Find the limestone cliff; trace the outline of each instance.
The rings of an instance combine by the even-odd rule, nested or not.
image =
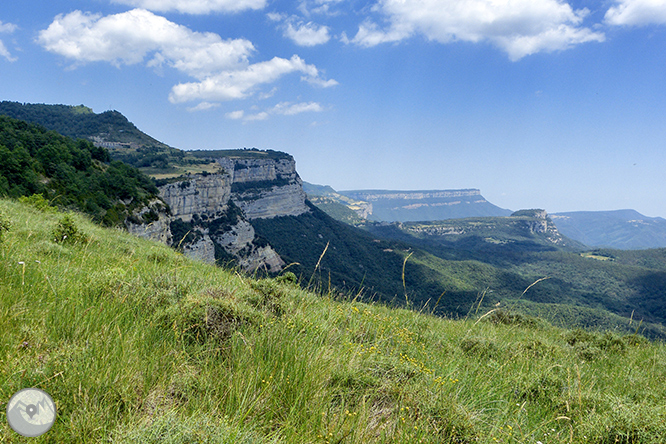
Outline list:
[[[265,218],[270,218],[278,216],[294,216],[302,214],[308,211],[305,201],[306,195],[303,189],[301,180],[296,171],[294,158],[288,158],[275,160],[269,159],[239,159],[227,158],[215,160],[226,170],[231,172],[232,180],[232,198],[236,205],[241,208],[248,219]]]
[[[365,208],[357,208],[363,212],[363,217],[375,221],[430,221],[471,217],[509,216],[511,211],[497,207],[483,197],[478,189],[454,189],[452,190],[416,190],[412,191],[396,190],[367,190],[341,191],[336,193],[359,202],[365,202]]]
[[[226,210],[231,192],[232,179],[229,174],[210,174],[206,176],[197,175],[184,181],[169,184],[159,187],[159,195],[170,208],[172,216],[188,222],[192,219],[194,213],[203,216],[212,217]]]
[[[502,246],[502,248],[520,250],[531,249],[535,251],[541,249],[549,249],[579,250],[584,246],[562,235],[550,218],[545,210],[537,209],[515,211],[508,217],[471,218],[439,221],[398,223],[397,228],[418,238],[435,239],[450,246],[455,244],[464,245],[464,248],[483,249],[492,246]]]
[[[247,158],[241,150],[237,156],[212,157],[223,168],[220,173],[191,175],[181,180],[159,187],[160,197],[170,210],[158,212],[151,222],[142,224],[126,223],[128,230],[140,236],[160,241],[179,248],[188,256],[212,263],[233,259],[243,270],[252,271],[261,268],[271,272],[279,272],[285,263],[267,242],[257,237],[249,220],[299,215],[309,211],[305,201],[306,197],[301,180],[296,171],[294,158],[284,154],[277,158]],[[152,209],[146,208],[137,213],[134,219],[139,219]]]

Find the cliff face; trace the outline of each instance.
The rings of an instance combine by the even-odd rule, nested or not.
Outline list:
[[[484,198],[478,189],[458,189],[456,190],[434,190],[412,191],[386,190],[368,190],[340,191],[339,194],[359,202],[365,202],[366,206],[362,209],[365,218],[376,221],[399,221],[404,222],[411,221],[440,220],[471,217],[508,216],[511,212],[493,205]]]
[[[166,185],[159,187],[160,196],[171,210],[171,215],[184,221],[189,222],[195,214],[212,217],[226,210],[231,193],[232,178],[227,174],[213,174],[205,176],[196,176],[191,179]]]
[[[302,182],[296,171],[294,158],[273,160],[269,159],[238,159],[225,158],[216,160],[226,171],[230,171],[233,183],[232,188],[232,199],[237,206],[242,209],[248,219],[265,218],[270,218],[278,216],[295,216],[309,211],[305,203],[306,196],[302,186]]]
[[[126,224],[129,231],[135,234],[182,248],[184,254],[211,263],[232,259],[247,272],[262,268],[272,272],[280,271],[284,262],[268,243],[258,238],[249,220],[301,215],[309,210],[305,203],[306,195],[302,188],[302,182],[296,171],[294,158],[286,156],[276,159],[229,157],[214,158],[216,162],[222,166],[223,172],[217,174],[193,175],[184,180],[159,187],[160,197],[169,207],[171,214],[160,213],[158,219],[150,224]],[[151,210],[142,208],[142,214]]]
[[[557,228],[548,215],[546,211],[539,209],[517,211],[508,217],[472,218],[442,221],[397,223],[398,228],[416,237],[444,244],[448,246],[463,244],[463,248],[478,249],[498,248],[506,250],[528,250],[533,251],[559,249],[575,251],[580,249],[584,246],[560,234]]]

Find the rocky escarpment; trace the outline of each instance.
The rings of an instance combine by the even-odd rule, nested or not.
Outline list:
[[[226,211],[231,193],[232,178],[228,173],[203,175],[198,175],[186,180],[169,184],[159,187],[159,195],[169,207],[173,217],[189,222],[195,214],[208,218],[213,218]]]
[[[265,218],[270,218],[278,216],[296,216],[309,211],[305,203],[306,196],[302,186],[302,181],[296,172],[294,159],[290,156],[287,158],[275,159],[219,158],[215,160],[226,170],[230,172],[233,183],[231,189],[233,201],[244,213],[248,219]]]
[[[376,221],[399,221],[403,222],[412,221],[440,220],[471,217],[508,216],[511,212],[493,205],[484,198],[478,189],[455,189],[453,190],[435,190],[413,191],[387,190],[368,190],[340,191],[339,194],[351,199],[361,202],[366,202],[367,211],[364,217]]]
[[[417,238],[433,240],[448,245],[461,245],[465,248],[475,249],[500,248],[515,250],[563,249],[568,250],[579,250],[584,246],[562,235],[550,218],[545,210],[537,209],[515,211],[508,217],[497,217],[473,218],[427,222],[416,222],[396,223],[399,229]]]
[[[213,158],[222,167],[221,172],[214,174],[197,174],[159,187],[160,197],[169,208],[169,212],[157,212],[151,223],[143,224],[126,223],[128,230],[140,236],[161,241],[181,249],[186,255],[203,261],[220,263],[232,260],[246,271],[253,271],[259,268],[272,272],[280,271],[284,262],[268,243],[256,235],[250,220],[299,215],[309,211],[305,203],[306,195],[302,188],[302,182],[295,169],[295,161],[291,156],[283,154],[278,158],[247,158],[241,150],[238,155]],[[153,210],[144,208],[136,215],[135,219]]]

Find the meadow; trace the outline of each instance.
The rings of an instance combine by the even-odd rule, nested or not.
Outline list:
[[[29,439],[36,443],[428,443],[665,443],[666,435],[666,347],[636,334],[559,328],[537,318],[512,313],[500,305],[491,309],[476,306],[462,319],[453,320],[431,315],[426,307],[407,309],[361,302],[357,295],[306,287],[310,277],[287,273],[266,280],[191,260],[165,246],[136,238],[120,230],[100,227],[82,215],[5,199],[0,201],[0,400],[0,443],[29,442],[7,427],[5,405],[13,393],[28,386],[46,390],[56,402],[58,414],[55,426],[42,437]]]

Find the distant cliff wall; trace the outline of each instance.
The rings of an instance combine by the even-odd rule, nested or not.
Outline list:
[[[339,194],[356,201],[363,201],[367,203],[365,217],[371,220],[380,221],[431,221],[471,217],[508,216],[511,211],[500,208],[490,203],[483,197],[478,189],[458,189],[456,190],[424,190],[410,191],[388,190],[364,190],[340,191]]]
[[[446,199],[458,197],[464,197],[481,196],[480,189],[460,189],[458,190],[438,190],[416,191],[402,191],[380,190],[362,190],[342,191],[339,193],[358,200],[369,201],[374,201],[391,199],[410,200],[435,199]]]

